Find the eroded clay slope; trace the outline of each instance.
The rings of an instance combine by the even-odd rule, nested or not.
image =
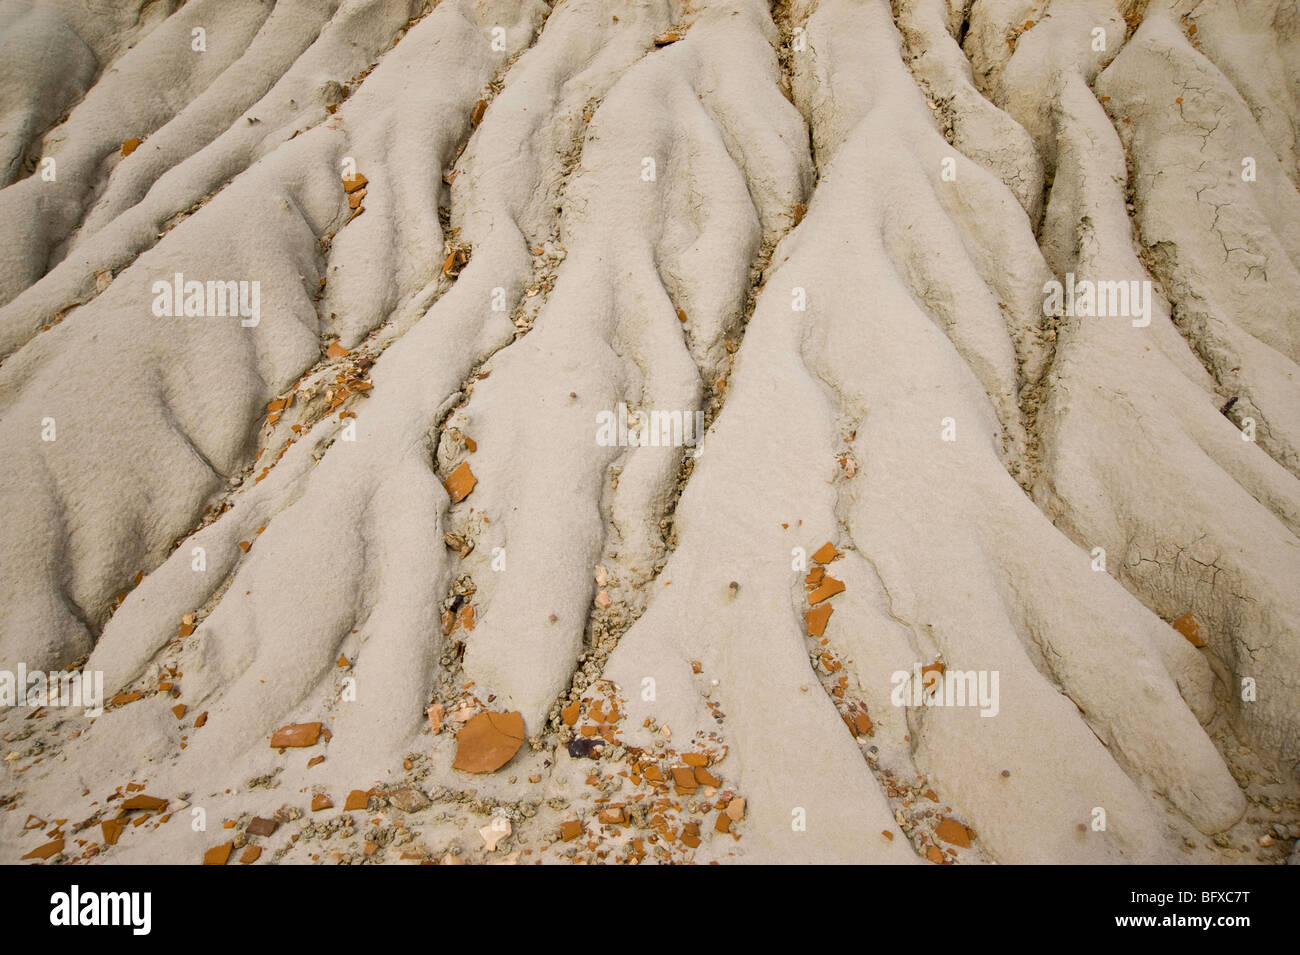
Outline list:
[[[240,861],[1011,862],[1285,861],[1300,830],[1300,540],[1296,422],[1300,263],[1296,137],[1300,24],[1288,3],[1078,0],[696,0],[470,0],[125,4],[109,24],[53,0],[5,8],[1,214],[11,230],[0,263],[0,607],[0,671],[81,669],[103,677],[105,712],[27,697],[1,710],[0,858],[59,861]],[[209,282],[232,296],[218,315]]]

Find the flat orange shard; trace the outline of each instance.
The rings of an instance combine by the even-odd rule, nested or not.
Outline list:
[[[970,846],[971,832],[963,825],[950,817],[944,817],[935,829],[935,834],[941,839],[952,844],[965,848]]]
[[[816,562],[823,565],[828,564],[842,556],[835,548],[831,542],[827,542],[812,555],[812,559]]]
[[[43,860],[48,859],[57,854],[62,852],[65,844],[64,840],[60,838],[44,844],[35,848],[22,857],[22,859],[39,859]]]
[[[845,590],[845,586],[842,581],[826,575],[819,587],[808,595],[809,606],[814,606]]]
[[[276,730],[272,736],[270,744],[272,748],[293,747],[308,747],[316,744],[321,733],[322,726],[320,722],[306,723],[289,725]]]
[[[828,620],[833,612],[833,606],[826,604],[806,612],[806,625],[808,635],[814,637],[823,637]]]
[[[1188,612],[1176,619],[1172,624],[1173,628],[1181,634],[1195,647],[1205,647],[1207,644],[1203,636],[1198,622],[1192,613]]]
[[[493,773],[508,763],[523,745],[525,729],[522,714],[517,711],[505,713],[483,711],[469,720],[457,736],[457,752],[452,765],[454,769],[471,773]]]
[[[228,842],[212,848],[206,851],[203,858],[203,865],[225,866],[233,849],[233,842]]]
[[[454,470],[448,478],[445,485],[453,503],[458,503],[466,498],[472,491],[477,483],[477,479],[473,474],[467,462],[463,462]]]
[[[141,794],[126,799],[121,805],[122,810],[137,810],[156,811],[164,809],[168,801],[157,797]]]

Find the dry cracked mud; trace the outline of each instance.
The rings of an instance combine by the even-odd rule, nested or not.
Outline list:
[[[1058,863],[1300,861],[1300,774],[1300,11],[1285,0],[126,0],[110,4],[0,3],[0,816],[0,862],[415,863],[721,862]]]

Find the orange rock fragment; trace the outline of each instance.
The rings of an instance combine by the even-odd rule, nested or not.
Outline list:
[[[580,835],[583,830],[582,823],[578,820],[569,820],[561,823],[560,830],[560,836],[563,841],[570,841]]]
[[[842,556],[836,549],[831,542],[828,542],[812,554],[812,559],[817,563],[824,565],[828,564]]]
[[[704,767],[708,765],[708,759],[706,755],[702,753],[693,753],[685,753],[682,757],[683,762],[692,767]]]
[[[367,807],[369,799],[368,792],[361,790],[353,790],[349,794],[345,802],[344,811],[364,811]]]
[[[178,720],[183,719],[184,716],[188,708],[186,704],[178,704],[172,708],[172,712]]]
[[[351,665],[345,656],[341,653],[336,661],[336,666],[339,668],[346,668],[351,666]]]
[[[465,499],[472,491],[477,483],[477,479],[473,474],[467,462],[462,462],[451,474],[448,478],[445,485],[453,503],[457,503]]]
[[[694,770],[694,775],[696,782],[700,785],[716,787],[721,786],[721,780],[711,774],[703,767],[696,767]]]
[[[819,565],[812,568],[805,579],[805,587],[809,590],[814,590],[821,582],[825,573],[825,568]]]
[[[484,116],[488,104],[486,100],[480,99],[476,103],[471,115],[471,122],[473,127],[477,127],[481,122]]]
[[[874,734],[872,721],[866,713],[858,713],[853,716],[854,729],[856,736],[873,736]]]
[[[349,354],[349,350],[345,348],[336,341],[330,344],[326,352],[326,357],[330,359],[336,359],[344,357]]]
[[[834,608],[828,604],[824,605],[806,612],[806,627],[808,635],[814,637],[820,637],[824,635],[826,626]]]
[[[845,586],[842,581],[832,577],[826,576],[820,586],[808,595],[809,606],[814,606],[845,590]]]
[[[935,846],[929,846],[926,851],[926,856],[928,860],[935,864],[942,864],[944,860],[944,857],[941,851]]]
[[[429,719],[432,733],[437,734],[440,732],[443,718],[445,714],[445,707],[440,703],[435,703],[430,706],[426,712]]]
[[[343,177],[343,181],[345,192],[350,193],[354,192],[366,186],[369,182],[364,175],[357,173],[349,177]]]
[[[233,842],[228,842],[207,850],[204,855],[202,864],[206,866],[211,865],[218,866],[222,866],[226,865],[233,849]]]
[[[454,769],[471,773],[493,773],[508,763],[523,744],[525,737],[525,729],[522,714],[517,711],[502,713],[483,711],[469,720],[457,736],[457,750],[453,765]]]
[[[116,845],[125,827],[119,822],[115,820],[107,820],[100,823],[105,845]]]
[[[239,862],[246,865],[255,862],[260,857],[262,850],[261,846],[248,845],[239,858]]]
[[[675,785],[683,789],[694,790],[698,785],[693,768],[685,766],[671,767],[671,772]]]
[[[110,701],[110,706],[118,706],[139,700],[143,695],[143,691],[133,691],[129,693],[117,693]]]
[[[927,691],[934,687],[941,685],[941,679],[942,675],[945,671],[945,666],[941,661],[937,661],[929,665],[923,666],[921,671],[922,677],[922,686]]]
[[[126,157],[132,154],[142,143],[141,139],[133,137],[122,142],[121,147],[121,156]]]
[[[963,825],[950,817],[944,817],[935,829],[935,833],[938,837],[946,842],[965,848],[970,846],[971,832]]]
[[[250,550],[251,546],[251,542],[247,541],[239,541],[238,545],[242,551],[246,553]]]
[[[272,748],[300,747],[308,747],[316,744],[321,734],[322,726],[320,722],[305,723],[289,725],[276,730],[271,739],[270,744]]]
[[[729,833],[733,819],[724,811],[718,813],[715,823],[715,831],[722,833]]]
[[[1192,613],[1188,612],[1177,618],[1172,624],[1173,628],[1181,634],[1195,647],[1205,647],[1207,643],[1202,635],[1200,625]]]
[[[25,859],[37,859],[46,860],[63,851],[65,843],[64,839],[60,838],[37,847],[20,858]]]
[[[892,832],[886,830],[882,830],[881,833],[887,840],[892,841],[894,837]]]
[[[160,798],[141,794],[129,798],[120,805],[123,810],[134,810],[157,811],[164,809],[167,805],[167,801]]]
[[[311,811],[322,811],[333,807],[332,801],[326,794],[318,794],[313,797],[311,804]]]

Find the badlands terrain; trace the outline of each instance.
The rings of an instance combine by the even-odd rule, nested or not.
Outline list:
[[[0,0],[0,861],[11,863],[1285,863],[1300,835],[1300,16],[1293,0],[68,0]]]

